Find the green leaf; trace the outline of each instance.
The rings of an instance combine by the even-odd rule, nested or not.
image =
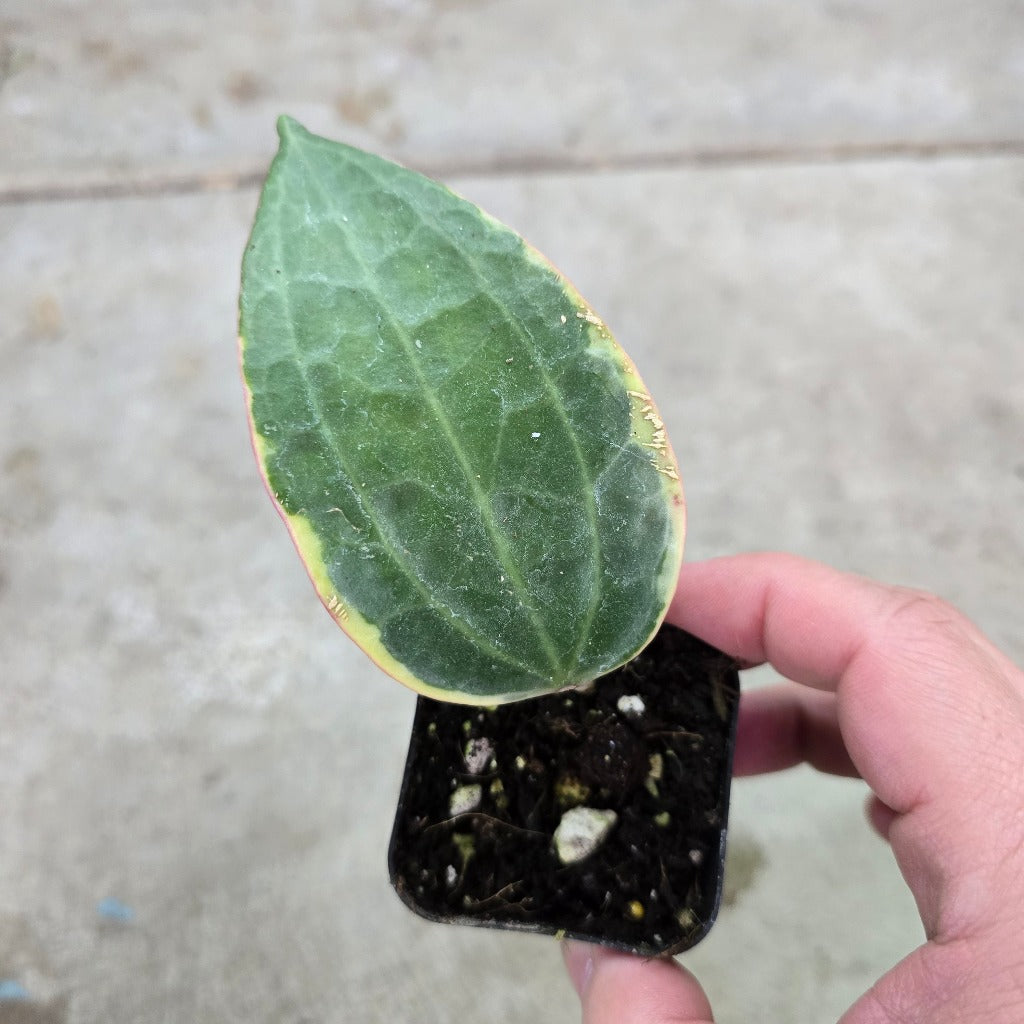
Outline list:
[[[467,703],[496,704],[590,681],[623,663],[645,645],[660,623],[675,583],[682,546],[683,502],[676,466],[654,405],[629,360],[575,290],[519,236],[437,183],[370,154],[314,136],[288,117],[278,121],[281,146],[267,179],[243,265],[240,339],[255,447],[268,485],[322,599],[342,627],[388,672],[424,694]]]

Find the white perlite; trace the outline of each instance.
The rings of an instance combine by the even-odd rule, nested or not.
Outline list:
[[[643,699],[638,695],[621,695],[617,702],[617,708],[620,712],[628,717],[637,718],[642,717],[646,709]]]
[[[617,822],[617,814],[611,810],[603,810],[580,806],[568,810],[562,817],[554,835],[554,840],[559,860],[564,864],[571,864],[583,860],[595,851],[605,840]]]
[[[452,792],[449,802],[449,812],[452,817],[475,810],[480,804],[482,797],[482,787],[478,784],[461,785]]]
[[[490,740],[484,737],[467,740],[464,750],[464,757],[468,772],[473,775],[480,775],[488,766],[494,753],[494,747]]]

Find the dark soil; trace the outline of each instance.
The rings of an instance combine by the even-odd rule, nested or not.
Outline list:
[[[565,692],[488,710],[419,699],[389,859],[392,881],[404,902],[430,919],[569,935],[648,955],[681,951],[705,936],[719,903],[738,686],[735,662],[675,627],[664,626],[649,646],[628,665],[598,680],[590,693]],[[575,806],[614,811],[618,818],[606,839],[585,859],[565,865],[559,858],[553,837],[564,812]],[[479,803],[471,810],[452,813],[453,792],[463,786],[479,786]]]

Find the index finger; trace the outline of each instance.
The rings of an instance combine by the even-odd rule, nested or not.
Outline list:
[[[735,556],[684,564],[667,619],[749,665],[768,662],[790,680],[824,689],[835,690],[858,651],[871,640],[878,624],[893,613],[893,590],[868,581],[795,556],[768,553]]]
[[[927,594],[883,585],[792,556],[755,553],[684,565],[667,619],[746,663],[769,662],[788,679],[837,693],[839,723],[851,758],[864,778],[890,807],[902,812],[948,784],[955,790],[995,752],[991,742],[991,716],[1001,707],[1020,707],[1020,673],[961,614]]]

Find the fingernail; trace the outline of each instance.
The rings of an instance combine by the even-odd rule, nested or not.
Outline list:
[[[565,940],[563,944],[563,956],[566,968],[574,988],[578,995],[582,999],[594,971],[594,957],[592,944],[570,940]]]

